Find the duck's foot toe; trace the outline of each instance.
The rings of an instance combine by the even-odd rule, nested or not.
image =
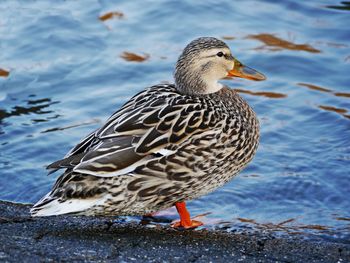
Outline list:
[[[190,220],[190,222],[187,222],[177,221],[171,224],[171,228],[172,227],[176,229],[193,229],[203,225],[204,224],[200,221],[194,220]]]

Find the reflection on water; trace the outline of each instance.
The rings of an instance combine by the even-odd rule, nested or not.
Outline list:
[[[144,88],[159,83],[173,83],[172,75],[177,57],[188,42],[198,36],[214,36],[225,40],[239,58],[268,76],[268,80],[259,83],[242,80],[231,80],[228,84],[239,92],[252,107],[261,121],[261,139],[258,152],[252,163],[237,177],[219,190],[188,203],[192,216],[201,215],[206,228],[233,231],[268,231],[295,234],[313,233],[329,238],[350,239],[350,203],[349,190],[350,138],[349,69],[350,53],[347,3],[328,1],[237,1],[219,0],[212,4],[204,1],[193,4],[188,1],[173,2],[169,1],[153,1],[142,6],[132,1],[89,1],[89,5],[76,1],[60,1],[53,9],[50,1],[14,1],[0,5],[1,16],[0,123],[0,199],[22,202],[35,202],[49,190],[57,177],[46,177],[44,166],[62,157],[83,137],[95,129],[132,96]],[[178,218],[174,208],[155,215],[150,225],[171,221]],[[267,52],[271,50],[284,52]]]
[[[53,112],[49,110],[43,110],[54,104],[59,103],[58,101],[52,101],[51,99],[47,98],[42,98],[44,99],[32,100],[28,100],[27,102],[27,106],[15,106],[9,111],[0,108],[0,122],[6,118],[9,118],[15,116],[25,115],[32,114],[37,114],[39,115],[51,113]]]
[[[255,222],[257,221],[253,219],[237,218],[237,220],[243,223],[250,223],[255,225],[259,228],[261,228],[273,230],[284,230],[288,231],[293,230],[307,229],[318,230],[328,230],[329,228],[330,227],[319,225],[302,225],[288,226],[288,224],[292,223],[297,221],[297,218],[294,218],[288,219],[276,224],[272,223],[261,223]]]
[[[328,8],[339,10],[343,10],[350,11],[350,2],[348,1],[343,1],[339,4],[341,5],[331,5],[325,6]]]
[[[94,124],[101,123],[101,120],[97,119],[95,119],[93,120],[70,125],[63,127],[56,127],[47,129],[41,132],[42,133],[46,133],[51,132],[60,131],[64,130],[78,127],[88,125]]]
[[[35,123],[44,122],[48,122],[50,120],[55,119],[61,117],[61,115],[57,114],[52,116],[47,117],[44,119],[32,119],[31,121]]]
[[[3,70],[5,69],[0,68],[0,77],[8,77],[9,75],[9,71]]]
[[[324,44],[330,47],[339,48],[345,48],[349,46],[349,45],[343,43],[339,43],[325,42],[317,42],[317,44]]]
[[[260,41],[264,43],[266,45],[256,48],[257,49],[268,49],[271,51],[277,51],[285,49],[291,50],[304,51],[314,53],[320,53],[321,51],[315,48],[308,44],[296,44],[286,40],[284,40],[271,34],[265,33],[264,34],[248,35],[247,38],[250,39],[255,39]]]
[[[149,59],[150,55],[148,54],[140,55],[130,52],[128,52],[124,51],[120,56],[122,58],[127,61],[140,62],[142,62],[148,59]]]
[[[250,226],[248,225],[253,226],[254,229],[259,229],[263,231],[284,232],[290,234],[300,234],[306,231],[303,230],[314,230],[318,232],[318,234],[323,234],[330,233],[331,229],[328,226],[315,224],[308,224],[310,225],[302,224],[298,223],[299,218],[292,218],[276,223],[260,223],[253,219],[241,218],[237,218],[237,220],[245,225]],[[227,224],[226,222],[226,226],[227,228]],[[220,228],[220,224],[218,227]]]

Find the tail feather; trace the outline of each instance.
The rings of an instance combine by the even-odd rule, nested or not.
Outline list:
[[[108,196],[103,185],[106,179],[102,179],[89,175],[84,175],[76,173],[68,169],[58,178],[51,191],[48,193],[35,204],[30,211],[32,216],[49,216],[65,214],[82,214],[87,215],[92,213],[93,208],[97,205],[103,204]],[[60,168],[58,167],[49,167],[52,168]]]
[[[75,214],[83,213],[91,208],[97,204],[101,202],[101,199],[91,199],[93,198],[85,199],[68,199],[64,201],[60,201],[59,199],[53,198],[49,196],[45,196],[45,197],[32,207],[30,211],[31,215],[36,217],[43,216],[50,216],[77,213]]]

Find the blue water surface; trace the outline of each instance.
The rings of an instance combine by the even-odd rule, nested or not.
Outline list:
[[[219,190],[188,203],[193,215],[212,211],[206,218],[208,227],[233,229],[242,228],[270,230],[296,234],[315,234],[330,238],[349,239],[350,233],[350,57],[350,6],[339,1],[252,1],[70,1],[2,1],[0,7],[0,69],[10,74],[0,73],[0,199],[18,202],[33,203],[49,191],[57,175],[47,176],[44,166],[60,158],[84,136],[101,125],[105,119],[137,92],[153,84],[173,81],[172,74],[175,62],[184,46],[198,36],[213,36],[225,40],[239,60],[267,75],[268,81],[256,83],[245,80],[225,81],[233,88],[238,89],[258,114],[261,124],[261,143],[255,159],[240,175]],[[147,59],[143,61],[129,61],[123,52],[134,53]],[[113,17],[108,17],[108,12],[115,12]]]

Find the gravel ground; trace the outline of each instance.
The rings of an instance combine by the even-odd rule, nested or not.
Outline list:
[[[276,238],[262,234],[235,234],[216,231],[199,230],[195,231],[180,231],[162,226],[150,228],[136,223],[114,223],[108,218],[61,216],[46,218],[31,218],[28,213],[30,205],[26,205],[0,201],[0,262],[105,262],[343,262],[350,262],[350,244],[334,243],[322,241],[309,241],[294,237],[286,238]]]

